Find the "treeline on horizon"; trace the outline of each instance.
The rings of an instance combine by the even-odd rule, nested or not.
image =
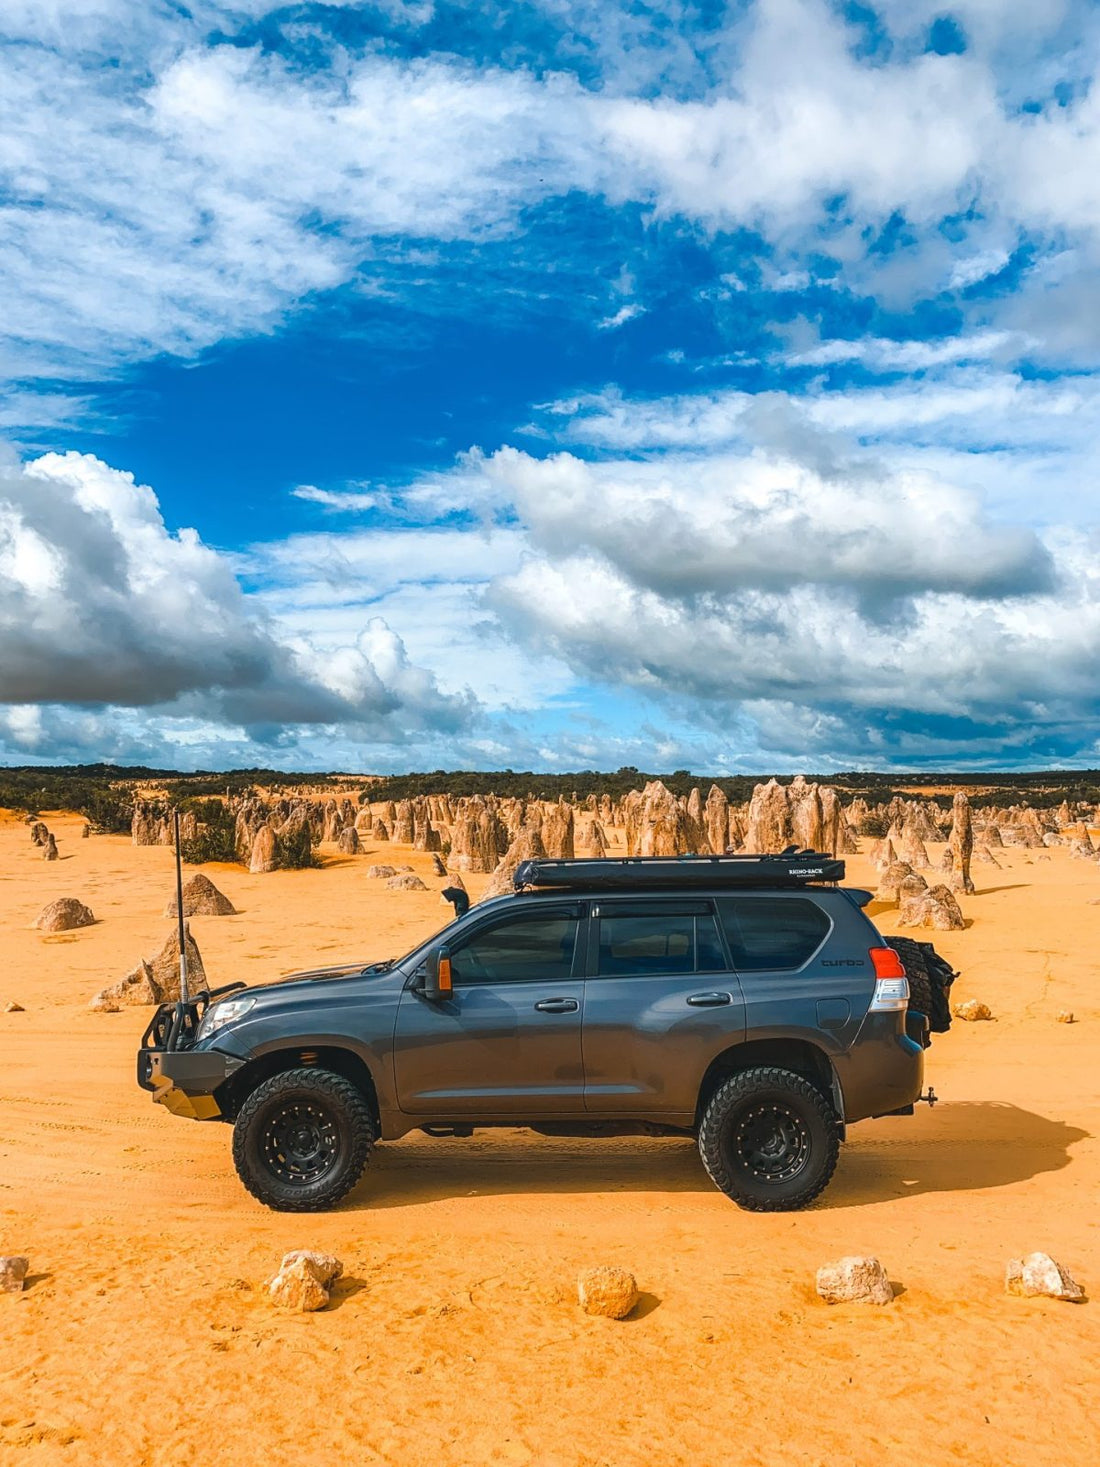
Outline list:
[[[453,797],[495,794],[502,797],[583,800],[594,794],[618,798],[656,778],[683,797],[698,785],[704,793],[715,783],[734,802],[748,801],[755,786],[772,775],[710,776],[683,770],[652,774],[627,765],[611,773],[589,770],[558,774],[530,771],[432,771],[380,777],[334,772],[291,773],[261,768],[195,772],[103,764],[0,767],[0,807],[30,812],[66,808],[84,815],[97,831],[120,832],[128,830],[137,784],[156,782],[168,803],[187,807],[195,800],[273,788],[289,792],[302,787],[330,786],[361,790],[361,798],[396,801],[428,794],[447,794]],[[807,778],[834,786],[849,798],[861,795],[872,805],[924,790],[943,807],[950,803],[950,794],[931,793],[947,787],[980,791],[980,805],[1026,803],[1041,808],[1068,802],[1100,803],[1100,770],[1053,770],[1024,772],[955,771],[807,773]],[[794,776],[776,776],[784,784]]]

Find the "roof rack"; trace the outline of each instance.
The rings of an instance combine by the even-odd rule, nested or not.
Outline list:
[[[791,847],[776,855],[763,855],[604,858],[567,860],[535,859],[519,863],[513,878],[515,890],[554,888],[599,890],[644,889],[727,888],[762,886],[804,886],[811,883],[834,883],[845,879],[845,861],[826,854]]]

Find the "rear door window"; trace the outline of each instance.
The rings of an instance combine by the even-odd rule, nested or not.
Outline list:
[[[725,970],[726,964],[713,914],[628,914],[600,916],[597,977],[630,977],[685,974]]]
[[[717,905],[735,969],[742,971],[778,969],[796,969],[804,965],[820,948],[831,927],[830,919],[815,903],[801,897],[729,896],[717,898]]]

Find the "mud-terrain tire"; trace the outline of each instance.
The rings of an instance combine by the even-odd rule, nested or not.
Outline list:
[[[775,1067],[757,1067],[734,1074],[720,1084],[703,1109],[697,1144],[706,1171],[717,1188],[743,1208],[752,1211],[787,1211],[803,1208],[820,1195],[831,1179],[839,1157],[839,1121],[831,1102],[813,1082],[798,1073]]]
[[[904,937],[892,937],[886,940],[898,954],[906,971],[910,989],[910,1007],[926,1016],[932,1033],[945,1033],[951,1026],[950,990],[957,974],[931,944]]]
[[[249,1192],[268,1207],[278,1211],[305,1212],[332,1209],[359,1181],[375,1138],[375,1122],[365,1095],[348,1079],[324,1069],[311,1067],[281,1072],[259,1085],[242,1105],[234,1124],[233,1159],[240,1179]]]

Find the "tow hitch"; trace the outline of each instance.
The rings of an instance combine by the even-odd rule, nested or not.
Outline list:
[[[927,1091],[917,1096],[917,1103],[927,1103],[931,1109],[937,1103],[938,1099],[933,1088],[930,1084]]]

